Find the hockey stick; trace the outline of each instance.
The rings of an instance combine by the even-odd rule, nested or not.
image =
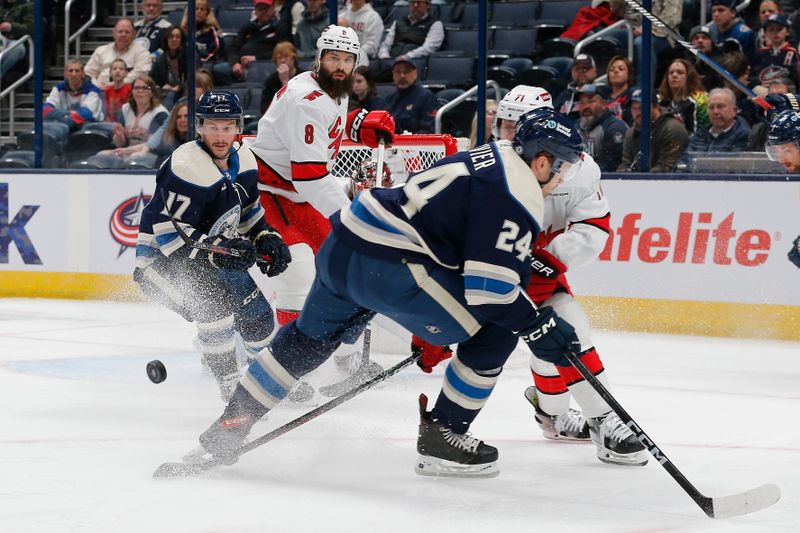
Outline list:
[[[242,257],[242,253],[240,250],[198,241],[189,236],[180,226],[175,219],[167,206],[167,202],[162,189],[162,200],[165,206],[165,211],[178,234],[187,246],[200,250],[236,257]],[[271,261],[260,257],[256,257],[256,264],[271,265]]]
[[[772,109],[771,105],[758,96],[748,87],[740,81],[713,59],[709,57],[701,51],[690,42],[686,41],[682,36],[657,17],[650,12],[635,0],[625,0],[625,3],[635,11],[647,18],[650,22],[663,30],[679,44],[707,65],[750,98],[758,105],[765,109]]]
[[[171,463],[164,463],[157,468],[152,477],[157,479],[193,476],[209,470],[218,466],[235,462],[242,455],[308,422],[338,406],[397,373],[404,368],[416,362],[417,356],[412,355],[367,381],[324,404],[252,441],[243,445],[238,451],[233,458],[215,458],[199,463],[187,463],[183,462]]]
[[[766,508],[777,502],[780,497],[780,488],[773,484],[766,484],[744,492],[722,497],[708,497],[699,492],[646,433],[640,427],[594,375],[574,353],[568,351],[564,354],[570,362],[580,373],[584,378],[606,402],[651,454],[706,514],[711,518],[725,518],[755,512]]]

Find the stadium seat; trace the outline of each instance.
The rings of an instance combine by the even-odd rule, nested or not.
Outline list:
[[[466,3],[460,18],[458,22],[458,27],[465,29],[477,28],[479,18],[478,13],[479,3]],[[488,5],[494,2],[487,2]]]
[[[502,88],[511,89],[518,84],[517,81],[516,73],[512,68],[501,66],[488,67],[487,74],[487,79],[496,81]]]
[[[251,117],[260,118],[261,114],[261,108],[260,110],[263,87],[251,87],[250,89],[249,102],[248,106],[244,109],[245,117]]]
[[[379,96],[385,99],[396,91],[396,86],[392,83],[377,83],[376,86],[376,90]]]
[[[243,109],[247,109],[250,104],[250,87],[228,87],[224,89],[229,91],[236,95],[239,99],[239,101]]]
[[[148,153],[129,157],[124,160],[124,168],[133,169],[154,169],[158,168],[158,155],[153,153]]]
[[[440,105],[441,106],[445,105],[465,92],[464,89],[454,88],[452,89],[444,89],[437,92],[436,95]]]
[[[70,135],[64,149],[64,156],[66,164],[76,161],[85,159],[103,150],[114,148],[112,140],[113,136],[104,131],[96,130],[81,130]]]
[[[277,66],[273,61],[257,60],[250,64],[247,69],[246,83],[249,85],[263,87],[266,80],[270,75],[277,71]]]
[[[0,157],[0,168],[34,168],[34,152],[29,150],[13,150],[7,152]]]
[[[540,59],[562,56],[567,57],[573,57],[576,43],[575,40],[557,37],[555,38],[548,39],[541,44],[536,55]]]
[[[539,0],[540,8],[536,18],[538,23],[551,23],[556,25],[560,25],[565,28],[572,22],[580,8],[591,6],[590,0]]]
[[[125,167],[123,158],[118,156],[105,154],[96,154],[91,156],[72,161],[68,166],[71,168],[98,169],[108,169],[115,170],[122,169]]]
[[[59,168],[61,161],[61,157],[65,143],[50,132],[43,131],[42,136],[42,145],[43,151],[42,162],[42,166],[46,168]],[[35,132],[30,132],[22,133],[17,135],[17,145],[19,150],[26,151],[34,151]]]
[[[184,13],[184,9],[178,8],[171,11],[167,14],[167,18],[168,22],[172,25],[180,26]]]
[[[545,88],[551,84],[552,80],[559,77],[559,73],[553,67],[542,65],[536,65],[525,71],[520,75],[519,79],[521,84]]]
[[[442,115],[442,133],[448,133],[456,137],[470,137],[472,120],[476,110],[477,104],[474,99],[468,99],[461,102],[451,109],[446,112]]]
[[[473,81],[474,57],[447,57],[431,56],[428,61],[428,71],[429,75],[424,78],[425,85],[439,84],[448,88],[459,87],[463,88],[472,85]]]
[[[492,2],[493,6],[489,22],[491,25],[504,26],[524,26],[528,27],[533,25],[535,21],[538,6],[537,2],[524,2]]]
[[[431,13],[435,16],[443,23],[446,28],[453,27],[458,25],[457,20],[452,19],[454,16],[460,19],[461,13],[460,6],[463,4],[455,3],[446,3],[444,4],[434,4],[431,9]]]
[[[408,15],[408,5],[403,6],[397,5],[390,9],[384,20],[384,27],[388,30],[392,23],[399,19],[401,19]]]
[[[620,53],[622,51],[618,48],[616,40],[607,39],[602,37],[594,41],[591,41],[581,48],[581,53],[585,53],[590,55],[595,59],[598,75],[601,75],[605,73],[608,63],[612,57]]]
[[[302,70],[306,71],[310,71],[314,65],[315,59],[309,59],[307,60],[300,60],[298,61],[298,65]]]
[[[544,59],[538,64],[541,66],[548,66],[556,70],[559,78],[567,79],[571,78],[571,69],[573,58],[571,57],[562,57],[553,57]]]
[[[493,43],[491,53],[495,53],[503,51],[507,52],[514,56],[533,57],[536,49],[537,28],[511,28],[509,29],[497,30],[494,35]]]
[[[250,21],[252,12],[252,6],[234,7],[221,6],[217,13],[217,19],[224,33],[238,33],[240,28]]]
[[[477,30],[451,30],[446,32],[445,39],[440,50],[450,52],[457,51],[467,55],[473,55],[476,49],[478,40],[478,34]],[[491,35],[488,40],[491,44]]]
[[[533,61],[528,58],[519,57],[517,58],[509,58],[502,62],[501,66],[503,66],[511,69],[515,72],[515,76],[519,79],[519,78],[523,72],[528,70],[533,67]]]

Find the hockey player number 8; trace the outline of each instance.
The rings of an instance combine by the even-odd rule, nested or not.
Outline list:
[[[417,213],[435,196],[447,187],[458,178],[469,174],[467,166],[462,162],[454,162],[431,168],[413,175],[402,189],[408,199],[402,208],[408,218],[412,217]],[[428,184],[422,188],[422,184]]]

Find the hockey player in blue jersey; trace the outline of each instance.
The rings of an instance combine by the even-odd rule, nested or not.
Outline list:
[[[285,270],[292,257],[279,234],[265,222],[257,188],[258,175],[255,158],[248,148],[234,142],[242,127],[242,109],[237,96],[227,91],[212,90],[203,94],[197,104],[196,123],[200,139],[185,143],[175,150],[158,171],[154,195],[142,213],[137,244],[134,278],[144,293],[197,325],[203,360],[215,376],[223,398],[226,402],[240,377],[235,352],[234,333],[238,331],[250,356],[254,356],[265,347],[275,325],[271,308],[247,270],[255,263],[258,255],[267,260],[260,262],[261,271],[272,277]],[[221,247],[217,252],[202,251],[186,243],[173,224],[173,219],[192,240]]]
[[[228,462],[236,461],[239,448],[255,422],[278,404],[300,377],[321,365],[342,342],[354,343],[374,313],[386,315],[425,340],[437,345],[458,344],[456,355],[450,360],[442,390],[432,411],[427,412],[425,396],[420,397],[421,420],[417,446],[420,456],[415,470],[422,475],[489,477],[497,474],[497,449],[467,434],[470,425],[485,404],[501,372],[504,363],[522,337],[539,356],[561,365],[569,365],[564,353],[578,345],[573,328],[548,308],[537,309],[520,287],[528,273],[530,245],[537,238],[543,216],[543,197],[536,177],[565,176],[578,170],[583,141],[571,123],[555,116],[543,121],[535,117],[521,120],[513,142],[492,143],[442,159],[428,169],[412,176],[401,188],[363,190],[349,207],[332,216],[333,229],[316,257],[317,276],[299,318],[281,328],[265,350],[252,362],[221,417],[200,436],[200,443],[211,455]]]
[[[769,129],[765,149],[769,159],[781,163],[789,173],[800,173],[800,112],[793,109],[785,109],[773,117]],[[793,242],[788,254],[789,260],[798,267],[800,267],[800,235]],[[796,104],[796,99],[786,99],[792,101]]]

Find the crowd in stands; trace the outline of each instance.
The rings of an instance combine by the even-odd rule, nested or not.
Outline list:
[[[535,42],[520,42],[516,50],[492,49],[490,75],[507,90],[516,84],[539,85],[551,91],[555,109],[579,122],[588,152],[605,171],[635,171],[641,167],[640,133],[643,102],[639,76],[642,17],[626,8],[624,0],[526,0],[515,2],[492,2],[490,49],[502,42],[502,35],[524,29]],[[113,41],[98,47],[84,66],[78,58],[67,62],[63,81],[50,91],[43,113],[46,121],[67,125],[58,129],[62,144],[92,123],[105,123],[106,128],[91,127],[96,136],[105,131],[109,141],[92,164],[115,167],[157,165],[185,135],[188,12],[164,13],[161,0],[142,0],[140,19],[118,18],[113,29]],[[437,109],[474,83],[475,4],[412,0],[396,6],[384,0],[350,0],[339,7],[338,24],[353,27],[361,40],[362,52],[350,96],[350,108],[387,109],[394,115],[399,132],[432,133]],[[326,0],[196,0],[196,97],[209,87],[227,87],[240,95],[249,117],[246,132],[254,132],[258,121],[276,93],[296,74],[313,68],[317,38],[330,21]],[[765,113],[737,88],[654,26],[651,116],[651,168],[668,173],[697,153],[763,150]],[[708,25],[699,25],[699,6],[687,0],[652,0],[652,11],[759,95],[796,93],[800,74],[796,45],[800,26],[800,8],[790,1],[761,0],[749,21],[737,9],[737,0],[711,0]],[[22,31],[30,31],[32,0],[0,0],[0,33],[11,42]],[[473,99],[470,112],[456,107],[444,131],[476,139],[477,121]],[[629,22],[600,39],[611,48],[587,45],[575,55],[575,42],[622,20]],[[489,136],[496,104],[487,101],[486,131]],[[627,53],[627,27],[632,30],[636,52],[631,60]],[[559,20],[548,19],[557,4],[568,6]],[[503,4],[518,4],[517,10],[504,15]],[[6,62],[15,58],[4,55],[0,67],[6,72]],[[455,69],[464,63],[463,75]]]

